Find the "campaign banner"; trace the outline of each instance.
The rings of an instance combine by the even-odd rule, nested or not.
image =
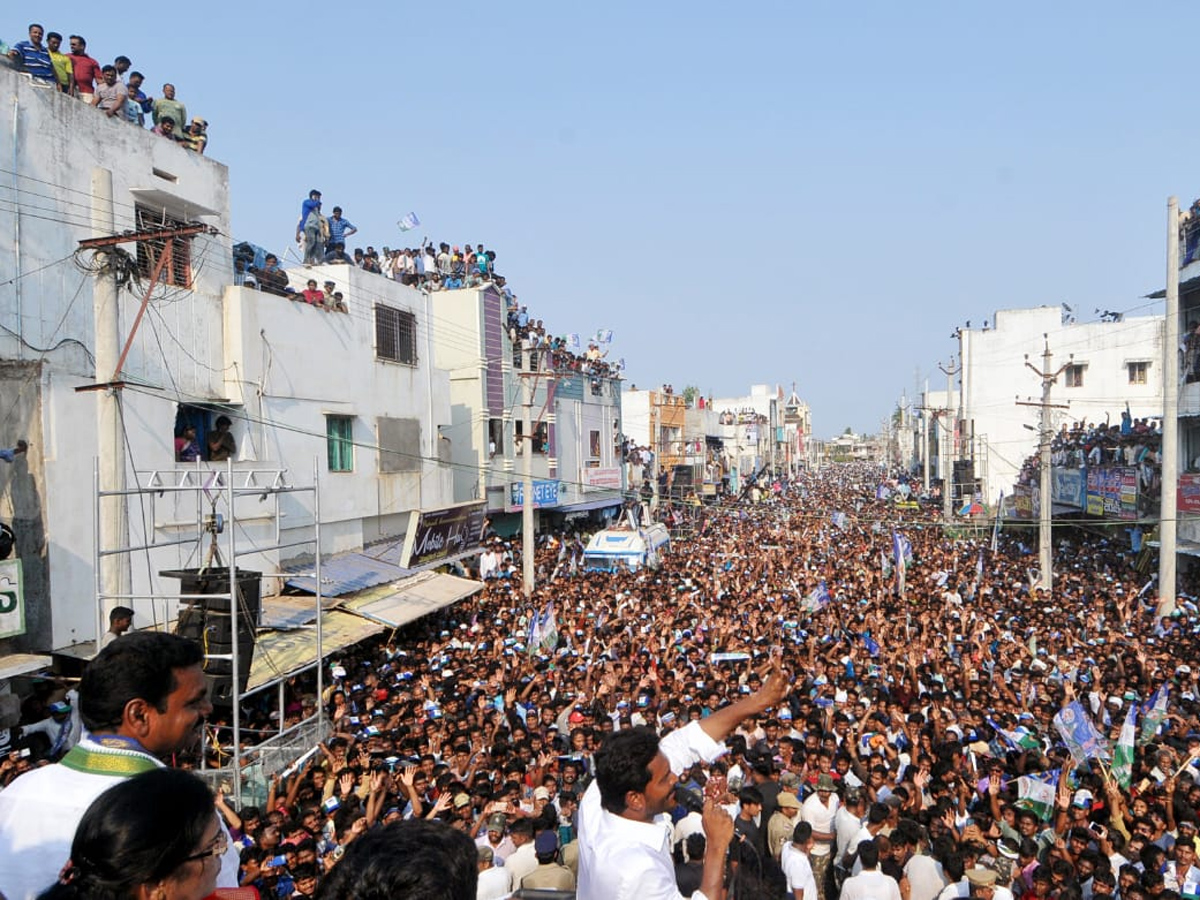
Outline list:
[[[1085,468],[1073,468],[1057,467],[1052,469],[1052,500],[1056,503],[1082,509],[1086,502],[1086,489]]]
[[[436,510],[423,511],[415,510],[411,513],[400,562],[401,568],[412,568],[437,562],[479,548],[485,516],[484,502],[478,501]]]
[[[620,490],[622,486],[621,479],[621,472],[619,467],[601,467],[599,468],[586,468],[582,470],[582,479],[585,490],[594,489]]]
[[[1109,518],[1132,520],[1137,518],[1138,481],[1136,468],[1128,467],[1087,467],[1086,472],[1086,510],[1089,515],[1102,516]]]
[[[1179,477],[1177,496],[1177,512],[1200,513],[1200,474],[1190,473],[1183,473]]]
[[[1013,502],[1013,518],[1031,520],[1034,516],[1033,492],[1032,486],[1025,484],[1014,485]]]
[[[560,483],[558,479],[540,479],[532,481],[533,509],[546,508],[558,506]],[[509,501],[507,511],[518,511],[524,508],[524,481],[510,482],[509,489]]]

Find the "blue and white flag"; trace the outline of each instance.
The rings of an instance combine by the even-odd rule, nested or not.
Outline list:
[[[419,226],[421,223],[415,212],[410,212],[401,218],[397,223],[398,228],[403,232],[410,230]]]
[[[891,495],[892,491],[886,484],[881,484],[877,486],[875,497],[878,500],[887,500]]]
[[[829,604],[831,597],[824,580],[821,580],[818,585],[805,600],[803,607],[805,611],[812,612],[818,611]]]
[[[598,344],[608,344],[612,342],[613,338],[613,333],[612,329],[601,329],[596,332],[595,339]]]
[[[1099,732],[1080,702],[1076,700],[1061,709],[1053,718],[1053,722],[1076,764],[1081,764],[1088,759],[1095,758],[1110,759],[1111,755],[1107,741]]]
[[[880,652],[880,646],[869,633],[865,633],[862,635],[864,647],[871,657],[877,657]]]
[[[845,531],[848,526],[848,520],[846,514],[843,512],[837,511],[832,514],[831,518],[832,524],[840,530]]]
[[[1168,714],[1168,694],[1166,681],[1164,682],[1145,704],[1142,710],[1143,717],[1140,738],[1141,743],[1149,741],[1156,733]]]
[[[581,352],[582,348],[580,336],[578,333],[571,333],[566,336],[566,349],[571,352],[577,354]]]

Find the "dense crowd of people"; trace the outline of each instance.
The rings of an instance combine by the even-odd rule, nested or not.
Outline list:
[[[238,808],[222,793],[214,799],[240,858],[237,880],[268,897],[319,896],[360,842],[379,841],[406,825],[464,834],[475,844],[477,897],[499,897],[523,886],[575,887],[581,896],[671,896],[645,887],[668,871],[673,892],[764,897],[948,900],[952,897],[1165,900],[1195,896],[1200,871],[1193,867],[1200,802],[1199,616],[1185,575],[1178,613],[1159,618],[1154,590],[1132,569],[1133,554],[1081,532],[1058,530],[1054,591],[1038,582],[1010,524],[997,542],[949,539],[927,513],[879,501],[879,470],[846,465],[766,487],[758,504],[728,500],[702,510],[691,533],[677,537],[657,569],[611,574],[584,571],[581,536],[547,535],[537,551],[538,589],[528,601],[521,591],[519,549],[507,546],[478,596],[330,660],[325,695],[302,677],[285,686],[285,724],[301,721],[321,705],[332,724],[332,737]],[[613,824],[663,809],[672,825],[659,833],[671,857],[626,858]],[[244,711],[248,729],[278,727],[267,697]],[[9,768],[38,766],[46,747]],[[709,842],[721,849],[720,878],[715,878]],[[212,717],[219,742],[230,739],[220,717]],[[733,844],[731,873],[724,869],[726,843]],[[658,774],[656,748],[672,766]],[[0,790],[0,853],[3,858],[3,796]]]
[[[1051,441],[1051,466],[1078,469],[1087,467],[1136,469],[1139,508],[1147,512],[1156,505],[1161,494],[1162,434],[1154,418],[1134,418],[1127,404],[1120,416],[1120,423],[1112,423],[1108,415],[1103,423],[1078,422],[1062,425]],[[1038,483],[1040,455],[1036,452],[1027,457],[1017,477],[1017,485],[1030,485]],[[1200,471],[1200,457],[1188,463],[1188,471]]]
[[[189,122],[185,104],[176,98],[175,86],[169,83],[163,84],[161,97],[155,98],[142,91],[146,76],[132,68],[132,61],[126,56],[117,56],[112,63],[103,65],[89,54],[86,39],[79,35],[69,35],[69,53],[62,53],[63,36],[35,22],[28,27],[28,38],[9,46],[2,43],[4,60],[28,74],[34,81],[95,107],[106,116],[141,127],[150,122],[153,132],[200,154],[204,154],[208,141],[207,120],[194,116]]]

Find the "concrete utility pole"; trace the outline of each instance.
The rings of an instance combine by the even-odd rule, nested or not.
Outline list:
[[[922,398],[923,402],[922,413],[922,440],[921,457],[923,465],[923,490],[927,497],[930,489],[930,468],[928,432],[929,422],[929,413],[928,400],[929,386],[928,379],[926,379]]]
[[[111,252],[98,252],[95,259],[93,298],[95,338],[95,370],[98,381],[118,372],[121,345],[118,293]],[[101,492],[123,491],[126,486],[125,446],[122,431],[119,388],[115,383],[97,389],[99,484]],[[105,549],[128,545],[127,497],[110,496],[97,500],[100,506],[98,521],[100,533],[94,536],[98,546]],[[112,172],[98,167],[91,170],[92,226],[97,234],[112,235],[115,231]],[[131,555],[122,553],[100,556],[99,584],[103,596],[111,596],[131,593]],[[97,646],[107,627],[107,610],[97,604]]]
[[[531,412],[533,397],[533,375],[532,362],[535,354],[527,348],[523,353],[523,369],[521,376],[523,399],[522,469],[523,479],[522,518],[523,591],[526,598],[531,598],[535,585],[534,497],[532,473],[533,438]]]
[[[1158,617],[1170,615],[1176,608],[1176,572],[1178,454],[1178,395],[1179,385],[1178,362],[1179,332],[1179,232],[1180,221],[1177,197],[1171,196],[1168,201],[1167,271],[1163,359],[1163,408],[1160,518],[1159,589]]]
[[[954,357],[951,355],[949,367],[939,365],[939,369],[947,376],[946,409],[948,421],[943,424],[946,452],[942,454],[943,484],[943,517],[944,523],[949,523],[952,519],[952,492],[953,462],[950,458],[953,444],[953,429],[950,423],[954,421],[953,416],[956,408],[952,401],[953,376],[962,371],[962,366],[954,364]]]
[[[1051,403],[1051,387],[1073,358],[1073,354],[1069,357],[1069,361],[1057,370],[1051,371],[1052,354],[1048,345],[1048,336],[1044,334],[1043,369],[1039,369],[1028,362],[1028,354],[1025,355],[1025,365],[1041,378],[1043,389],[1041,403],[1035,403],[1017,401],[1017,405],[1037,406],[1041,408],[1039,431],[1040,469],[1039,551],[1040,581],[1047,593],[1053,589],[1053,568],[1051,474],[1051,453],[1052,431],[1049,412],[1052,408],[1067,409],[1067,405]]]

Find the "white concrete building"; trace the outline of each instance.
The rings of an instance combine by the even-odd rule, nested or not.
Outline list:
[[[1051,368],[1066,367],[1051,390],[1051,403],[1070,406],[1050,412],[1053,427],[1077,421],[1118,423],[1127,402],[1134,418],[1161,417],[1163,392],[1161,359],[1163,316],[1146,316],[1085,323],[1064,322],[1063,310],[1056,305],[1033,308],[997,311],[991,328],[963,329],[960,339],[961,373],[956,380],[960,412],[952,438],[951,460],[973,462],[974,475],[986,500],[994,504],[1001,490],[1011,496],[1014,481],[1025,459],[1037,450],[1040,408],[1016,405],[1017,400],[1041,403],[1042,381],[1026,362],[1042,370],[1045,344],[1052,351]],[[930,391],[925,406],[936,405],[945,398]]]
[[[188,420],[207,430],[221,413],[230,417],[238,447],[234,470],[286,471],[289,483],[311,484],[317,463],[326,553],[355,549],[376,539],[403,533],[409,510],[445,507],[453,501],[451,468],[437,428],[450,422],[450,379],[434,367],[429,299],[388,279],[342,266],[304,270],[302,277],[333,278],[348,298],[348,316],[233,285],[227,167],[135,126],[115,120],[0,66],[0,91],[5,97],[0,155],[12,169],[0,182],[0,381],[8,407],[0,420],[0,447],[28,438],[31,451],[11,466],[0,464],[0,519],[13,522],[25,581],[24,632],[0,640],[0,652],[64,648],[96,638],[94,461],[121,447],[129,484],[145,484],[149,470],[176,470],[174,438],[177,425]],[[179,591],[178,583],[159,579],[158,570],[202,563],[203,550],[190,540],[208,501],[169,494],[130,499],[126,534],[115,537],[117,546],[161,545],[132,557],[125,576],[130,594],[145,596]],[[76,252],[80,239],[173,226],[201,222],[219,233],[193,238],[119,245],[137,279],[117,288],[116,334],[130,335],[153,264],[169,254],[120,372],[96,370],[98,277],[87,270],[95,255]],[[238,500],[239,545],[247,550],[283,542],[294,547],[240,558],[237,564],[276,573],[289,556],[312,555],[312,496]],[[97,410],[105,390],[83,390],[120,380],[121,432],[101,434]],[[176,603],[135,599],[135,627],[171,621]],[[112,212],[94,199],[111,178]]]
[[[508,535],[518,529],[523,499],[523,455],[531,445],[536,522],[549,515],[568,517],[611,514],[622,504],[622,469],[616,444],[621,425],[621,397],[619,380],[550,370],[547,354],[539,351],[533,367],[528,369],[507,328],[506,299],[495,287],[437,292],[432,295],[433,313],[438,324],[433,337],[435,364],[449,372],[451,417],[442,434],[448,440],[453,467],[453,491],[456,502],[483,501],[495,529]],[[525,399],[523,381],[528,381],[532,440],[524,440]]]

